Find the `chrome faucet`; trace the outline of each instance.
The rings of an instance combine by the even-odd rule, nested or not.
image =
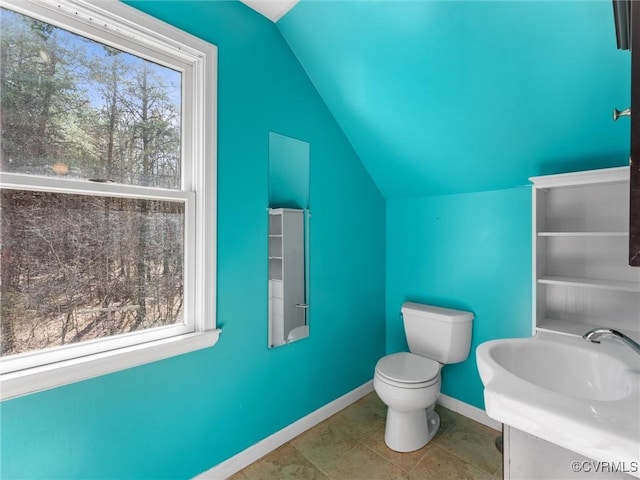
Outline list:
[[[591,330],[583,335],[583,338],[593,343],[600,343],[600,338],[608,336],[612,336],[625,343],[633,349],[636,353],[640,354],[640,344],[639,344],[624,334],[616,330],[608,328],[597,328]]]

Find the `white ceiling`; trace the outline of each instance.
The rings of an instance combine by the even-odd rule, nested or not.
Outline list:
[[[300,0],[240,0],[240,1],[269,19],[275,23],[289,11]]]

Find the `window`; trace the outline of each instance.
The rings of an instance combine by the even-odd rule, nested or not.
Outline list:
[[[0,375],[2,399],[9,398],[214,345],[220,332],[215,327],[216,48],[118,2],[0,0],[1,123],[0,152]]]

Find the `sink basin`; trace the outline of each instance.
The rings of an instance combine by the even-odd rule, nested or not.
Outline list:
[[[633,380],[635,376],[633,370],[621,360],[592,348],[584,341],[577,345],[563,343],[520,340],[518,341],[498,341],[489,346],[488,352],[494,362],[517,377],[540,387],[560,394],[589,400],[608,401],[618,400],[629,396],[632,391]]]
[[[596,460],[636,462],[640,456],[640,356],[624,345],[612,342],[591,343],[579,337],[545,332],[540,332],[532,338],[495,340],[481,344],[476,351],[478,369],[483,383],[486,412],[492,418],[508,425]]]

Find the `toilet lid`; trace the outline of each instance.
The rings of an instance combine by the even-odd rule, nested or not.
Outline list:
[[[440,364],[433,360],[413,354],[404,352],[388,355],[379,360],[376,366],[376,371],[382,376],[394,381],[404,383],[422,383],[427,382],[436,378],[440,370]]]

